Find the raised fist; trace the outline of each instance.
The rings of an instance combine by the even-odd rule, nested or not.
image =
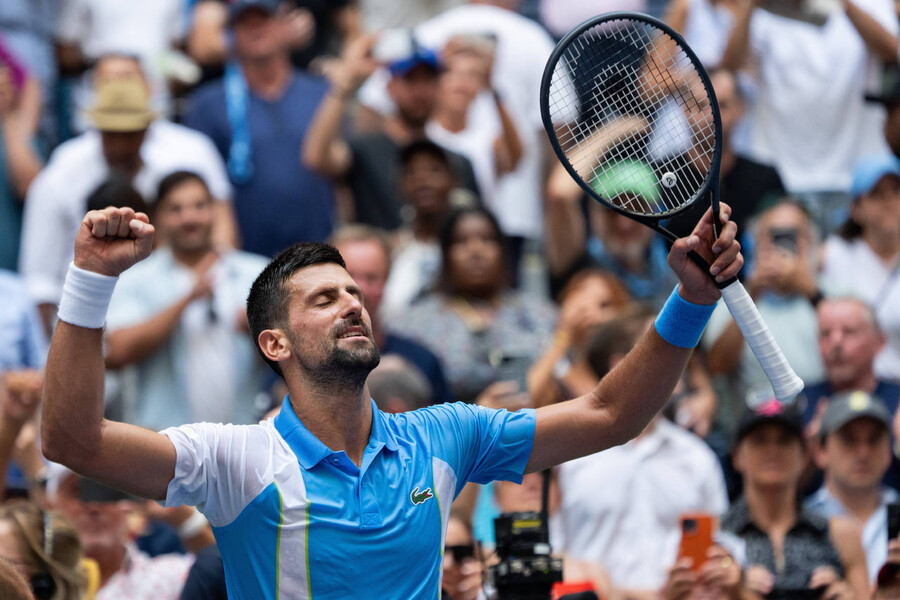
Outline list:
[[[152,250],[154,229],[145,213],[137,213],[131,208],[108,207],[99,211],[91,211],[84,217],[76,238],[74,262],[79,268],[105,275],[116,276],[148,256]]]

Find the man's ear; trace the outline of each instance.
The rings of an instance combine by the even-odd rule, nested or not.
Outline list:
[[[268,359],[274,362],[280,362],[292,357],[292,347],[284,331],[280,329],[267,329],[260,332],[258,339],[259,346],[264,356]]]

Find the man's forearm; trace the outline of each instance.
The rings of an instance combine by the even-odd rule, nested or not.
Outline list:
[[[756,3],[752,1],[748,1],[745,6],[740,7],[737,12],[735,24],[728,39],[720,64],[723,68],[735,70],[742,68],[746,62],[749,51],[749,32],[751,16]]]
[[[896,64],[898,60],[898,38],[882,26],[875,18],[860,8],[851,0],[845,0],[845,9],[847,16],[862,38],[869,50],[876,55],[886,64]]]
[[[348,91],[333,87],[326,95],[321,103],[309,129],[301,151],[301,160],[307,168],[322,175],[331,177],[343,175],[343,158],[336,155],[344,153],[336,148],[338,139],[345,98]]]
[[[53,337],[45,369],[42,410],[42,440],[44,453],[49,460],[73,466],[92,455],[98,447],[104,407],[104,364],[102,350],[102,330],[79,327],[59,320]]]

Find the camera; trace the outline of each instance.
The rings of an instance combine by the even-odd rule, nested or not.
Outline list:
[[[497,591],[499,600],[546,600],[550,598],[553,584],[562,580],[562,559],[551,556],[548,527],[546,521],[539,512],[517,512],[503,514],[494,520],[496,551],[501,561],[489,569],[490,581]]]

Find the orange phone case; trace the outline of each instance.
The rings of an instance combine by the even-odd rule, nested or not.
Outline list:
[[[716,520],[712,515],[705,513],[688,513],[681,516],[681,539],[678,552],[678,559],[687,557],[693,560],[692,570],[698,572],[707,559],[708,549],[712,546]]]

